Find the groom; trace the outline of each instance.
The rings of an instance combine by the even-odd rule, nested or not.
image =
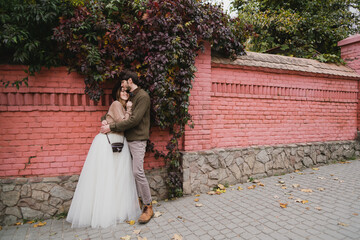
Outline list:
[[[132,113],[128,119],[123,121],[104,125],[101,128],[101,133],[107,133],[111,131],[118,132],[124,132],[127,140],[132,157],[133,167],[133,172],[135,179],[138,194],[141,198],[144,204],[143,210],[138,222],[143,224],[149,222],[154,214],[152,206],[152,201],[149,184],[145,175],[144,169],[143,167],[147,141],[149,139],[150,121],[150,98],[146,91],[138,87],[138,77],[136,73],[132,72],[125,72],[122,79],[121,85],[126,91],[130,92],[130,96],[129,100],[133,103],[132,108]]]

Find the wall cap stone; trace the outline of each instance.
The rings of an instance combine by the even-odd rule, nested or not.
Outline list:
[[[341,47],[351,44],[358,42],[360,42],[360,34],[356,34],[356,35],[351,36],[338,42],[338,46]]]

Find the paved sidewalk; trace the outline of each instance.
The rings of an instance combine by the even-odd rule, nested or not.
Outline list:
[[[84,228],[80,229],[71,229],[70,224],[62,220],[48,220],[46,226],[34,228],[34,224],[27,224],[19,226],[6,226],[0,232],[0,240],[21,239],[71,239],[75,240],[96,239],[119,239],[126,236],[136,239],[145,237],[149,240],[154,239],[171,239],[176,234],[181,235],[183,239],[322,239],[326,240],[335,239],[360,239],[360,159],[343,164],[337,163],[299,172],[260,179],[264,186],[252,183],[241,184],[227,188],[226,193],[219,195],[202,194],[198,196],[188,196],[169,202],[162,201],[155,207],[155,211],[162,212],[161,216],[153,219],[145,225],[123,223],[111,228],[103,229]],[[281,208],[280,203],[287,204],[286,208]],[[294,188],[293,184],[299,184],[299,188]],[[247,188],[253,185],[257,186],[253,189]],[[196,207],[195,204],[202,204],[202,207]],[[139,235],[133,230],[140,230]],[[244,190],[237,190],[240,186]],[[193,201],[198,198],[198,202]]]

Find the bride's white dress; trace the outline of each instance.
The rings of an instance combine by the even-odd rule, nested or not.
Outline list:
[[[100,227],[105,228],[127,220],[135,220],[141,215],[134,177],[132,171],[132,162],[130,153],[126,139],[124,139],[124,146],[121,153],[113,153],[110,145],[105,134],[100,133],[94,139],[89,151],[80,176],[66,220],[72,224],[72,227],[86,227],[90,226],[94,228]],[[123,136],[116,133],[108,133],[111,142],[119,142],[123,140]]]

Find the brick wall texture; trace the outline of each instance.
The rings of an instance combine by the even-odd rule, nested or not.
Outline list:
[[[348,140],[353,140],[357,133],[359,106],[360,54],[360,38],[345,46],[345,56],[353,54],[350,67],[357,70],[358,74],[344,74],[340,68],[332,67],[326,72],[303,71],[300,65],[293,64],[290,70],[285,65],[279,68],[260,64],[256,65],[227,64],[216,61],[212,58],[209,44],[205,48],[205,52],[200,53],[196,61],[197,71],[190,97],[190,109],[195,125],[193,129],[187,127],[183,143],[183,150],[189,152],[219,148],[231,148],[251,146]],[[68,74],[65,67],[46,70],[42,70],[40,74],[29,78],[29,87],[22,86],[18,91],[15,87],[0,88],[0,178],[40,176],[55,176],[79,174],[92,140],[100,128],[100,118],[106,111],[111,102],[111,83],[105,87],[105,94],[97,104],[89,100],[84,93],[83,77],[74,73]],[[25,77],[21,66],[1,65],[0,70],[0,79],[13,81]],[[167,132],[152,127],[151,139],[160,150],[164,150],[169,137]],[[160,159],[155,159],[152,154],[147,153],[145,161],[145,169],[161,168],[166,164]],[[257,59],[266,62],[260,54]],[[309,61],[309,67],[313,62]]]

